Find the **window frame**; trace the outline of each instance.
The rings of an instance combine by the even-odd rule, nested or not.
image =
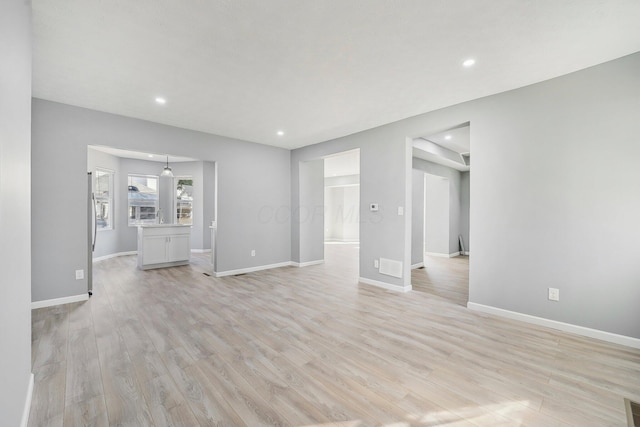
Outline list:
[[[194,226],[194,208],[193,185],[194,177],[190,175],[185,175],[183,176],[175,176],[173,182],[173,188],[175,196],[173,198],[173,207],[174,219],[176,224],[180,224]],[[180,222],[180,218],[178,215],[179,201],[177,193],[178,189],[178,182],[181,180],[190,180],[192,183],[192,188],[191,199],[190,203],[191,207],[190,217],[191,221],[189,224],[184,224]]]
[[[129,227],[137,227],[141,225],[156,224],[158,220],[157,216],[160,208],[159,201],[160,194],[159,189],[160,180],[158,175],[143,174],[135,173],[127,173],[127,223]],[[132,186],[131,179],[132,177],[137,178],[147,178],[145,179],[153,178],[156,182],[156,186],[155,193],[156,197],[153,204],[154,210],[154,215],[153,219],[140,220],[140,213],[141,209],[136,209],[135,217],[132,222],[131,216],[130,214],[132,205],[131,204],[129,186]],[[150,206],[133,205],[140,208],[147,207],[152,207]]]

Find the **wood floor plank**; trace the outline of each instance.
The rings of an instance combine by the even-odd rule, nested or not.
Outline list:
[[[155,426],[154,422],[148,407],[144,401],[141,395],[137,396],[107,393],[105,399],[107,409],[109,424],[126,427],[148,427]]]
[[[473,311],[465,307],[468,291],[468,257],[428,258],[426,268],[412,271],[413,293],[398,293],[359,283],[356,245],[325,245],[325,264],[301,268],[288,267],[222,278],[203,275],[210,270],[207,256],[195,255],[190,266],[143,271],[137,269],[135,257],[119,257],[94,263],[94,295],[89,301],[32,311],[32,361],[36,379],[29,426],[254,426],[269,425],[322,427],[415,426],[624,426],[623,397],[640,400],[640,351]]]
[[[221,395],[234,409],[247,425],[260,425],[283,426],[290,424],[283,417],[275,412],[264,400],[247,381],[234,371],[228,364],[219,361],[214,358],[199,360],[195,365],[218,388]]]
[[[85,401],[104,394],[102,386],[101,373],[97,347],[92,327],[70,330],[69,335],[69,349],[67,361],[66,389],[65,400],[67,405],[80,402]]]
[[[68,309],[57,311],[51,311],[52,314],[44,320],[41,330],[37,333],[38,339],[37,353],[33,367],[35,369],[48,364],[57,363],[66,361],[68,342],[68,320],[69,316]]]
[[[66,361],[44,365],[34,370],[34,384],[38,384],[38,388],[34,386],[29,419],[29,426],[49,426],[54,427],[63,425],[65,402]]]
[[[109,426],[109,422],[106,408],[105,397],[100,395],[78,402],[69,402],[65,408],[64,417],[64,427],[105,427]]]

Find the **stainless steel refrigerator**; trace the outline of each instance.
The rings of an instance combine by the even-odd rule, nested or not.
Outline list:
[[[93,253],[95,249],[95,245],[97,234],[97,213],[95,197],[93,190],[93,179],[92,172],[88,172],[88,191],[87,214],[87,237],[88,235],[87,244],[88,242],[87,251],[87,273],[88,293],[91,297],[93,290],[93,286],[92,282],[93,278],[92,266],[93,262]]]

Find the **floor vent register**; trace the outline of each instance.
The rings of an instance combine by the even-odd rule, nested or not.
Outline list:
[[[628,399],[625,399],[625,404],[627,417],[628,427],[640,427],[640,403],[632,401]]]

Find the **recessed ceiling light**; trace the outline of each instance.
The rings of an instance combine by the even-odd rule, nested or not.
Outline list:
[[[451,135],[447,135],[443,138],[445,138],[445,140],[451,140],[452,138],[452,136]]]
[[[156,97],[155,99],[156,103],[160,104],[161,105],[167,104],[166,103],[166,99],[161,97]]]
[[[278,132],[277,130],[277,134],[278,136],[282,136],[284,135],[284,131],[280,130]]]
[[[470,59],[465,60],[462,65],[467,68],[472,66],[474,65],[476,61],[475,60],[470,58]]]

